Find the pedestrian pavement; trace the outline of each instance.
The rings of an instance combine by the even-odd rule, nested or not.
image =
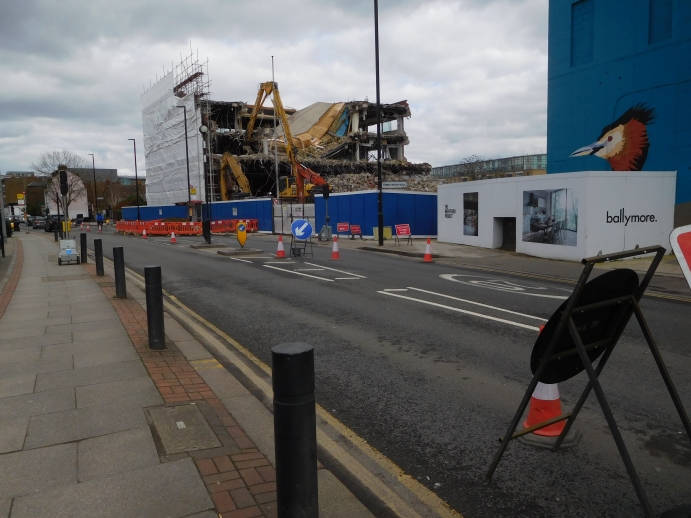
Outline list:
[[[176,321],[166,315],[166,350],[149,351],[144,295],[136,286],[128,286],[128,299],[116,299],[112,276],[97,276],[93,264],[58,266],[53,236],[23,234],[14,239],[14,266],[8,269],[0,299],[0,518],[84,517],[243,518],[276,516],[276,501],[272,418],[270,412],[255,397]],[[373,516],[338,479],[319,465],[320,515],[327,518]]]

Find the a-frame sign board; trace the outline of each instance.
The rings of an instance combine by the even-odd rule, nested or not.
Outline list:
[[[594,391],[640,502],[648,518],[654,516],[646,495],[598,379],[632,315],[635,315],[688,436],[691,440],[691,424],[640,307],[639,303],[665,252],[664,247],[656,246],[583,259],[584,269],[571,295],[551,317],[536,342],[531,357],[532,379],[491,465],[486,475],[487,479],[491,478],[511,440],[559,421],[568,420],[552,451],[558,450],[590,393]],[[589,380],[580,398],[571,412],[516,432],[517,427],[538,382],[551,384],[565,381],[585,370]],[[587,282],[596,264],[652,253],[656,254],[642,282],[634,271],[627,269],[612,270]],[[597,365],[592,364],[601,356]]]

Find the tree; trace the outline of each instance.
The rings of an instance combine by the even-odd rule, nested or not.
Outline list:
[[[477,180],[479,176],[483,173],[482,162],[485,160],[481,157],[476,155],[472,155],[462,159],[459,163],[461,171],[459,175],[468,177],[469,180]]]
[[[69,214],[69,205],[86,194],[86,190],[81,178],[74,174],[67,171],[68,194],[64,196],[68,214]],[[62,195],[60,189],[60,183],[59,174],[55,173],[48,182],[46,190],[46,197],[56,204],[59,213],[64,214],[64,210],[62,208]]]
[[[57,171],[59,165],[66,165],[68,170],[72,168],[84,168],[90,165],[87,160],[76,154],[70,151],[65,150],[61,151],[57,151],[45,152],[40,155],[37,162],[32,162],[31,169],[38,174],[46,176],[50,175]]]

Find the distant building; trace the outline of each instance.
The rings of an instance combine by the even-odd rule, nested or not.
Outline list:
[[[547,135],[548,173],[584,171],[677,171],[675,214],[675,226],[691,223],[691,62],[691,2],[683,0],[551,0],[549,4],[548,91]]]
[[[458,179],[458,181],[464,181],[495,178],[496,177],[516,177],[546,174],[547,154],[537,154],[485,160],[468,163],[462,163],[432,168],[431,176],[439,178]]]
[[[120,175],[117,178],[121,185],[125,186],[130,185],[135,185],[137,180],[140,186],[146,185],[146,177],[139,176],[136,178],[133,176]]]
[[[23,177],[32,176],[36,175],[36,173],[31,171],[8,171],[3,174],[4,177]]]

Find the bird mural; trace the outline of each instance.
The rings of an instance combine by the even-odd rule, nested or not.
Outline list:
[[[648,138],[647,127],[656,117],[654,110],[641,103],[630,108],[613,123],[603,128],[600,136],[597,141],[587,146],[578,149],[572,153],[571,157],[595,155],[608,161],[613,171],[641,171],[646,161],[650,144]]]

